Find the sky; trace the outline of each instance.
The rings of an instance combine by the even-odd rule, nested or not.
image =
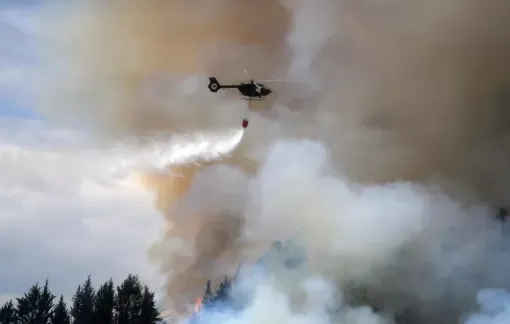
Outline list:
[[[0,227],[0,303],[25,292],[33,284],[48,279],[53,293],[70,298],[78,285],[90,274],[96,287],[111,277],[118,282],[129,273],[138,273],[157,289],[157,269],[150,264],[147,251],[157,239],[163,228],[163,218],[153,207],[153,198],[147,191],[143,190],[135,177],[116,172],[124,157],[115,150],[86,149],[80,145],[86,136],[78,130],[50,125],[37,111],[35,103],[24,88],[24,82],[30,75],[30,68],[37,63],[37,52],[34,43],[34,25],[29,17],[38,9],[34,1],[3,1],[0,5]]]

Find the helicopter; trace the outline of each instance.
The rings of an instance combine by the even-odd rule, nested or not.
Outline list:
[[[209,90],[214,93],[222,89],[238,89],[241,95],[243,95],[245,100],[263,100],[274,91],[263,83],[278,82],[282,82],[282,80],[255,80],[251,78],[247,70],[244,70],[249,79],[249,82],[243,82],[239,84],[235,84],[225,85],[220,84],[216,77],[209,77],[210,82],[208,86]]]
[[[263,83],[278,82],[282,82],[282,79],[274,80],[254,80],[250,75],[247,70],[244,70],[245,74],[248,76],[249,82],[242,82],[239,84],[230,84],[226,85],[220,84],[216,77],[209,77],[209,83],[208,87],[210,91],[215,93],[222,89],[237,89],[242,96],[244,96],[242,99],[248,100],[250,105],[252,100],[263,100],[274,91]],[[243,118],[242,127],[247,128],[248,124],[248,120]]]

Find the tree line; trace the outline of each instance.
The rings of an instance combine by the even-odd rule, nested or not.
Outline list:
[[[204,294],[202,298],[202,307],[206,309],[216,307],[220,305],[225,306],[227,305],[232,306],[233,299],[230,294],[232,282],[226,275],[224,279],[220,284],[214,292],[213,292],[211,288],[211,282],[210,280],[207,282]]]
[[[92,285],[90,275],[83,284],[79,285],[72,299],[72,303],[69,307],[61,294],[59,299],[50,291],[47,279],[43,287],[36,283],[23,296],[7,302],[0,308],[0,324],[151,324],[161,322],[155,300],[155,294],[146,285],[142,285],[138,276],[130,274],[119,286],[115,287],[112,278],[96,289]]]
[[[209,310],[218,309],[226,309],[235,310],[237,305],[234,303],[234,299],[232,298],[231,293],[232,284],[233,280],[229,279],[226,275],[223,281],[222,281],[214,292],[211,288],[211,281],[208,279],[204,293],[205,294],[201,297],[201,301],[198,309],[195,310],[190,319],[189,324],[196,324],[200,323],[201,312]]]
[[[204,293],[201,299],[200,307],[192,315],[190,319],[190,324],[198,324],[200,320],[202,311],[217,311],[228,310],[232,312],[237,312],[246,307],[244,297],[237,301],[232,294],[232,289],[242,265],[240,265],[236,274],[231,278],[225,276],[223,280],[213,292],[211,286],[211,280],[207,281]],[[306,261],[306,254],[301,247],[291,240],[284,243],[278,240],[273,242],[271,248],[257,261],[256,265],[264,267],[266,258],[272,253],[277,253],[283,262],[283,266],[289,269],[297,267]]]

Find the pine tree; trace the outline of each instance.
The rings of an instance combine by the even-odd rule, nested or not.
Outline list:
[[[73,319],[73,324],[87,324],[91,323],[93,319],[94,311],[95,292],[91,282],[91,277],[89,276],[83,285],[78,287],[76,292],[73,298],[73,305],[71,310],[71,314]]]
[[[54,310],[52,317],[51,324],[70,324],[71,322],[70,315],[67,308],[66,304],[62,295],[61,296],[59,300],[59,301],[55,307]]]
[[[113,316],[115,297],[115,293],[114,284],[112,279],[101,285],[97,292],[95,300],[94,309],[94,324],[113,324]]]
[[[228,276],[225,276],[224,280],[221,282],[215,293],[215,301],[227,301],[230,290],[231,283],[228,278]]]
[[[499,221],[504,222],[507,220],[508,216],[508,210],[505,208],[500,208],[498,213],[497,218]]]
[[[12,301],[13,300],[11,300],[6,303],[0,308],[0,324],[13,324],[17,323],[17,321],[16,310]]]
[[[213,300],[214,296],[211,289],[211,282],[209,279],[206,284],[206,288],[202,299],[202,304],[204,307],[208,307],[212,305]]]
[[[51,321],[54,304],[55,295],[53,295],[49,289],[49,283],[46,279],[45,285],[42,291],[40,299],[38,305],[37,315],[37,319],[38,323],[45,324],[50,323]]]
[[[48,283],[47,279],[43,290],[37,283],[29,289],[29,293],[25,293],[23,297],[17,299],[18,304],[16,308],[16,311],[18,319],[18,323],[23,324],[47,324],[50,322],[53,305],[53,301],[55,297],[49,290]]]
[[[140,324],[154,324],[160,322],[161,318],[159,317],[159,313],[156,306],[155,300],[155,296],[154,292],[151,292],[148,286],[144,286],[143,297],[141,305],[141,311],[140,318],[138,322]]]
[[[37,304],[41,294],[41,290],[37,283],[31,287],[27,293],[25,293],[23,297],[17,298],[17,304],[16,311],[18,319],[18,323],[23,324],[37,324],[36,320],[36,316]]]
[[[141,307],[143,299],[142,286],[140,283],[138,276],[130,274],[122,283],[121,285],[117,287],[117,294],[115,300],[116,320],[116,324],[131,324],[135,323],[139,320],[141,312]]]
[[[80,284],[72,298],[73,305],[72,306],[70,312],[70,314],[72,318],[74,323],[77,322],[80,315],[80,312],[82,308],[81,303],[82,305],[82,288]]]

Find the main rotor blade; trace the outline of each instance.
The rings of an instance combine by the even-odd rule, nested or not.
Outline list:
[[[285,82],[281,79],[276,79],[278,80],[256,80],[256,82],[264,83],[279,82]]]
[[[247,75],[250,80],[252,80],[251,76],[250,75],[246,69],[244,71],[246,75]]]

